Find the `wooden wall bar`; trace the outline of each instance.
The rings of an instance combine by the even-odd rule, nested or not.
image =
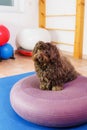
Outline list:
[[[46,18],[45,20],[46,10],[46,0],[39,0],[39,27],[45,28],[46,24]]]
[[[54,15],[56,14],[52,15],[46,15],[46,0],[39,0],[39,27],[41,27],[49,30],[53,30],[66,31],[73,31],[75,32],[74,43],[74,47],[73,47],[74,49],[73,54],[74,58],[80,59],[82,58],[82,54],[83,40],[83,36],[84,20],[84,8],[85,0],[76,0],[76,14],[71,14],[67,15],[69,14],[56,15],[58,14]],[[74,17],[72,16],[76,17],[76,21],[75,30],[56,28],[46,28],[46,18],[49,17]],[[55,41],[53,42],[57,43],[59,42]],[[69,44],[65,43],[64,44],[68,45]],[[63,44],[64,43],[59,43],[59,44]]]
[[[84,5],[85,3],[84,2],[86,1],[82,0],[76,0],[76,24],[75,35],[74,48],[74,57],[78,59],[81,59],[82,57],[83,43],[83,35],[84,21]]]

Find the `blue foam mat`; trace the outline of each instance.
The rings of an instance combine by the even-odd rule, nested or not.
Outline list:
[[[82,125],[80,126],[68,128],[52,128],[40,126],[27,121],[23,119],[15,113],[10,104],[10,91],[14,84],[21,79],[25,77],[30,76],[36,73],[34,72],[31,72],[22,74],[19,75],[11,76],[3,78],[0,78],[0,130],[87,130],[87,124]]]

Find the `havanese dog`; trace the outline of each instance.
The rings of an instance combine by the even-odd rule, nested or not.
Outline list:
[[[39,41],[35,46],[33,50],[33,59],[35,67],[36,73],[39,78],[40,82],[40,89],[47,90],[53,90],[57,91],[58,90],[62,90],[65,83],[73,80],[77,78],[78,74],[78,73],[70,62],[66,57],[62,55],[60,51],[56,46],[51,43],[44,43],[43,41]]]

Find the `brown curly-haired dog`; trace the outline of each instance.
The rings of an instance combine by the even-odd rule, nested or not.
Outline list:
[[[33,50],[33,59],[35,67],[36,72],[38,77],[39,77],[40,81],[40,88],[44,90],[62,90],[63,88],[64,83],[74,80],[76,78],[77,78],[78,73],[76,72],[74,68],[68,60],[62,55],[61,55],[59,50],[56,46],[51,43],[45,43],[41,41],[39,41],[35,46]]]

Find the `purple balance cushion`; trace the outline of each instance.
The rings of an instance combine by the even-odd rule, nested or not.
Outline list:
[[[80,76],[75,80],[65,84],[64,87],[65,88],[61,91],[52,91],[40,90],[39,87],[39,81],[36,75],[35,75],[28,77],[21,80],[14,85],[12,89],[10,94],[10,98],[11,104],[14,110],[23,118],[31,122],[41,125],[52,127],[66,127],[78,125],[83,123],[87,122],[87,78],[82,76]]]

